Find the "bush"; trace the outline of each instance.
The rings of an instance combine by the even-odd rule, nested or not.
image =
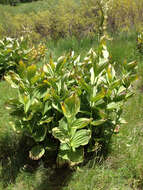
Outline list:
[[[18,99],[11,99],[8,103],[8,108],[11,109],[11,113],[17,118],[12,126],[17,132],[21,132],[33,140],[29,148],[29,155],[31,159],[36,160],[40,159],[45,153],[50,151],[54,152],[57,157],[57,163],[61,165],[68,162],[71,166],[83,162],[85,153],[92,152],[97,152],[104,147],[106,151],[112,135],[118,131],[119,125],[125,122],[121,115],[123,110],[123,106],[127,99],[133,95],[131,91],[131,84],[136,78],[136,70],[137,66],[136,62],[127,63],[123,63],[121,75],[119,77],[115,70],[114,64],[110,64],[109,55],[106,46],[104,37],[102,37],[97,51],[96,52],[91,49],[82,62],[80,60],[80,56],[75,56],[73,51],[68,54],[69,55],[59,57],[55,63],[50,57],[48,64],[44,64],[42,68],[38,68],[36,64],[28,65],[21,61],[17,67],[18,73],[11,72],[4,78],[10,83],[12,87],[18,89]]]

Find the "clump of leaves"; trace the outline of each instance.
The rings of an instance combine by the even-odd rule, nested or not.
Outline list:
[[[35,143],[29,153],[30,158],[36,160],[41,158],[46,151],[54,151],[57,156],[57,163],[61,165],[66,162],[73,165],[83,162],[84,158],[85,152],[97,152],[99,147],[105,147],[109,143],[112,136],[117,130],[121,124],[125,122],[121,115],[123,110],[123,106],[127,99],[133,95],[131,85],[133,81],[137,78],[136,72],[137,66],[137,62],[123,63],[122,66],[122,71],[120,75],[118,75],[115,69],[114,64],[110,64],[109,55],[105,41],[105,35],[100,40],[99,46],[96,53],[92,48],[81,63],[80,56],[75,56],[73,51],[67,55],[59,57],[55,63],[51,57],[47,64],[44,64],[42,68],[38,68],[36,64],[28,65],[21,61],[18,65],[17,69],[18,73],[13,72],[9,72],[5,78],[10,83],[12,87],[18,89],[18,98],[9,100],[8,108],[11,108],[11,112],[16,118],[15,124],[13,126],[14,130],[25,134],[33,139]]]
[[[38,62],[45,54],[45,46],[41,44],[36,48],[37,47],[34,47],[30,48],[30,46],[28,44],[27,38],[26,41],[22,36],[20,39],[10,38],[5,38],[2,40],[0,40],[0,78],[4,76],[5,73],[11,70],[16,71],[17,65],[18,65],[20,61],[22,61],[30,65],[31,64],[34,62]]]

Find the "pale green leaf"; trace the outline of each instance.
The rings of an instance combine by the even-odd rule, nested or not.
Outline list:
[[[71,127],[76,129],[80,129],[86,127],[92,120],[93,119],[85,118],[78,118],[80,119],[76,119],[72,124]]]
[[[73,148],[77,148],[82,145],[82,146],[88,144],[89,140],[91,137],[91,131],[89,130],[83,129],[78,131],[77,131],[74,136],[71,140],[71,142],[70,143]]]
[[[80,108],[80,101],[77,95],[75,94],[72,95],[68,98],[62,103],[61,104],[62,109],[63,113],[64,114],[66,118],[74,118],[77,113],[79,112]]]
[[[99,120],[95,120],[90,123],[94,126],[97,126],[102,124],[106,122],[106,119],[101,119]]]

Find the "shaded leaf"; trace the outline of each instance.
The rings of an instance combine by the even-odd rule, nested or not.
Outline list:
[[[29,157],[33,160],[38,160],[44,155],[45,151],[45,150],[42,146],[38,145],[36,146],[34,146],[29,152]]]

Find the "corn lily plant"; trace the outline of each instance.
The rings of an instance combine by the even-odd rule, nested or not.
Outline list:
[[[40,68],[35,64],[29,65],[21,61],[19,63],[17,69],[17,74],[13,71],[9,72],[5,77],[12,87],[18,89],[18,98],[9,100],[7,107],[11,109],[11,113],[16,117],[13,127],[16,131],[23,133],[33,139],[35,143],[29,152],[30,159],[39,160],[45,153],[47,151],[54,151],[57,156],[58,165],[67,162],[71,165],[75,165],[83,162],[84,158],[85,152],[93,152],[98,151],[98,147],[103,147],[107,145],[115,131],[116,127],[125,122],[125,121],[121,116],[123,110],[123,106],[127,99],[133,95],[131,85],[133,81],[137,78],[136,72],[137,66],[137,62],[123,63],[122,66],[122,70],[120,75],[116,72],[114,64],[110,64],[109,53],[105,41],[105,35],[100,39],[100,43],[96,52],[92,48],[81,62],[80,56],[75,56],[73,51],[67,55],[59,57],[55,63],[52,58]]]

